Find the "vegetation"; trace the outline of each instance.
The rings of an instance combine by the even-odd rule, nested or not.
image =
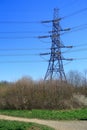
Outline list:
[[[75,72],[70,72],[69,76],[67,76],[68,82],[66,83],[62,83],[59,81],[45,81],[47,82],[41,81],[42,80],[36,82],[31,79],[27,77],[25,77],[21,79],[16,82],[12,83],[6,82],[1,82],[0,85],[0,109],[10,109],[23,110],[28,109],[26,110],[39,109],[46,109],[50,110],[57,109],[55,110],[68,109],[83,108],[87,108],[87,87],[86,78]],[[77,97],[81,97],[79,98]],[[82,100],[81,98],[82,97]],[[86,100],[83,100],[84,99]]]
[[[33,123],[28,123],[20,122],[12,121],[0,120],[0,130],[53,130],[53,129],[42,125],[38,125]]]
[[[73,110],[58,110],[60,111],[54,110],[30,110],[32,111],[26,110],[0,110],[0,114],[3,114],[13,116],[23,117],[30,118],[37,118],[41,119],[56,120],[87,120],[87,109],[77,109]]]

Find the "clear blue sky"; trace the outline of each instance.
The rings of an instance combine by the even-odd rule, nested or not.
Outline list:
[[[14,81],[24,76],[29,76],[36,80],[44,78],[48,66],[48,62],[44,62],[50,58],[46,56],[42,57],[41,56],[35,54],[38,54],[46,52],[50,52],[50,50],[45,49],[51,47],[51,41],[48,37],[48,39],[43,39],[33,38],[34,36],[49,35],[48,32],[52,29],[52,25],[50,24],[42,24],[37,22],[39,21],[48,20],[53,18],[53,11],[55,7],[60,9],[59,10],[59,17],[68,16],[68,17],[62,19],[60,23],[62,28],[73,27],[78,26],[84,24],[87,24],[87,10],[83,12],[73,16],[69,17],[69,14],[71,14],[85,8],[87,8],[87,0],[0,0],[0,80]],[[64,53],[64,58],[87,58],[87,50],[86,52],[87,47],[86,42],[87,44],[87,25],[86,25],[86,29],[83,29],[84,26],[82,26],[82,30],[81,30],[70,32],[64,35],[61,35],[61,41],[62,39],[64,45],[70,45],[77,46],[79,47],[68,50],[65,50],[68,53]],[[83,71],[87,69],[87,60],[76,60],[64,66],[65,71],[66,73],[71,70]],[[36,21],[36,23],[15,23],[15,22],[15,21],[26,22],[31,22]],[[22,49],[31,49],[29,50],[8,50],[11,49],[19,49],[17,48]],[[20,63],[20,61],[32,61],[28,63]],[[12,62],[19,61],[19,63],[7,63],[11,61]],[[23,54],[23,56],[10,56],[13,55],[18,55]],[[24,54],[33,54],[35,55],[30,55],[24,56]],[[13,21],[14,23],[9,23],[7,22],[9,21]],[[18,37],[21,38],[25,37],[23,38],[25,39],[17,39]],[[65,65],[68,62],[64,62]],[[28,32],[30,33],[25,33]],[[64,52],[64,48],[63,51]]]

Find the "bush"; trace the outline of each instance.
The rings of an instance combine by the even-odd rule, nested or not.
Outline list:
[[[5,84],[4,87],[0,87],[0,109],[30,109],[28,110],[35,109],[71,109],[75,107],[75,102],[73,100],[73,94],[78,92],[81,88],[78,88],[78,89],[67,83],[62,83],[58,81],[46,81],[48,82],[40,81],[36,82],[29,78],[25,78],[27,77],[23,78],[14,83]],[[81,106],[78,105],[80,104],[76,102],[76,106],[77,108]]]

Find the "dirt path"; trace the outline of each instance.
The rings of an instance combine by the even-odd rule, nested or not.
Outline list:
[[[87,121],[55,121],[47,120],[33,119],[24,118],[14,117],[2,115],[0,115],[0,119],[10,120],[14,121],[12,120],[19,121],[28,122],[32,122],[45,125],[49,126],[53,128],[55,128],[55,130],[87,130]]]

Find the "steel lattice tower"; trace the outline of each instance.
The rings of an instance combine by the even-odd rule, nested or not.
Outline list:
[[[62,30],[60,26],[60,20],[61,20],[58,16],[58,9],[55,8],[54,10],[54,14],[53,18],[54,17],[52,21],[52,27],[53,25],[52,30],[52,35],[50,36],[52,41],[51,51],[50,56],[50,58],[47,71],[45,76],[44,80],[51,80],[55,79],[63,81],[63,80],[66,81],[66,76],[64,70],[63,64],[63,60],[73,60],[71,59],[65,59],[62,54],[61,49],[62,48],[70,48],[73,46],[65,46],[61,43],[60,36],[60,31]]]
[[[61,29],[60,22],[60,20],[63,18],[59,18],[58,13],[59,11],[56,7],[54,10],[53,20],[50,20],[42,21],[42,23],[48,23],[52,22],[52,31],[49,31],[53,34],[50,35],[40,36],[37,38],[46,38],[51,37],[52,44],[51,47],[51,52],[49,53],[42,53],[39,55],[49,55],[50,53],[50,58],[47,71],[45,76],[44,80],[52,80],[56,79],[57,80],[66,81],[66,76],[64,70],[63,64],[63,60],[68,60],[70,61],[74,59],[70,58],[72,59],[67,59],[63,57],[61,49],[64,48],[72,48],[72,46],[66,46],[62,44],[60,37],[61,33],[59,32],[64,31],[62,32],[67,31],[71,30],[70,29],[70,28],[65,29]]]

